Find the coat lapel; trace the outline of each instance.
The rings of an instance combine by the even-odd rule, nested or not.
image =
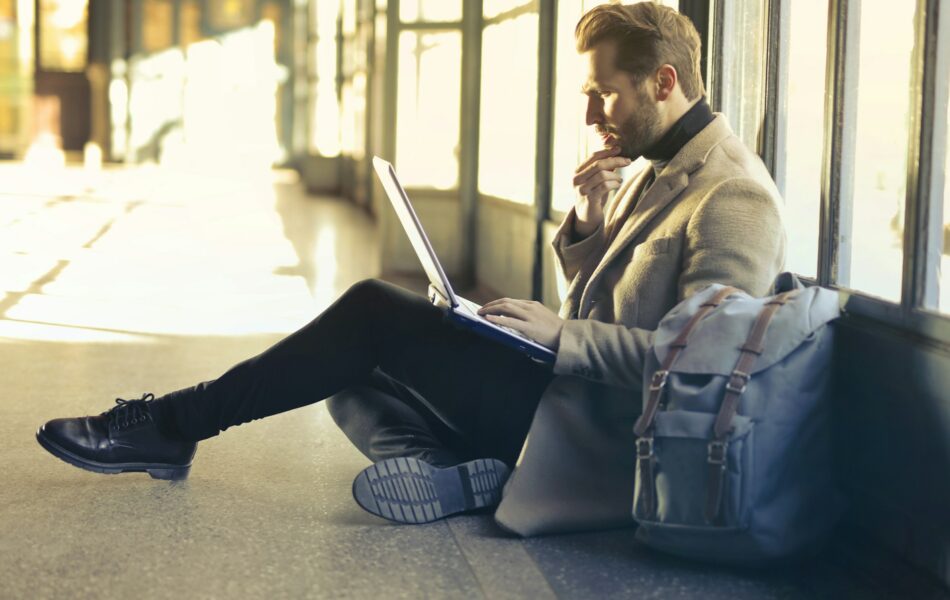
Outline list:
[[[604,271],[617,256],[688,186],[690,174],[704,164],[708,152],[723,139],[733,134],[725,118],[718,113],[713,122],[693,138],[667,166],[649,189],[638,199],[650,173],[649,167],[639,175],[639,179],[631,188],[628,194],[617,203],[616,208],[607,216],[611,233],[619,226],[619,231],[608,239],[608,246],[602,258],[597,264],[582,291],[577,313],[578,318],[586,318],[590,311],[591,295]]]

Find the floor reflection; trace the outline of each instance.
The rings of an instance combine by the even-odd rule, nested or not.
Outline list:
[[[0,297],[0,337],[71,341],[114,341],[170,335],[233,335],[287,333],[306,323],[356,279],[375,275],[378,264],[374,229],[369,218],[340,201],[308,198],[294,172],[265,170],[221,176],[157,167],[107,169],[91,182],[81,169],[66,168],[58,185],[49,186],[28,166],[12,164],[0,165]]]

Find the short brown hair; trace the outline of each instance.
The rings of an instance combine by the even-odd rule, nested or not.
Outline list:
[[[578,52],[587,52],[603,41],[615,41],[617,45],[616,67],[633,75],[637,83],[664,64],[672,65],[676,70],[682,90],[688,100],[694,100],[705,93],[701,72],[701,40],[695,27],[688,17],[670,8],[650,1],[628,5],[615,3],[596,6],[581,17],[575,29],[575,35]]]

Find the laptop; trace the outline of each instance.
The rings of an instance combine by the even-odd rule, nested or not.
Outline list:
[[[447,315],[450,320],[478,334],[514,348],[537,361],[545,363],[554,363],[556,356],[554,351],[525,336],[516,330],[493,323],[478,314],[479,305],[455,294],[449,281],[410,202],[404,189],[398,180],[393,166],[388,162],[378,157],[373,157],[373,166],[422,265],[430,281],[430,300],[435,301],[434,295],[438,294],[448,307]]]

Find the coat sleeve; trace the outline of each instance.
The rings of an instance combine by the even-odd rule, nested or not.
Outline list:
[[[576,243],[572,243],[572,238],[576,216],[575,209],[571,208],[552,240],[558,275],[563,278],[563,283],[567,284],[565,288],[573,281],[585,259],[595,250],[602,247],[606,242],[603,221],[592,234]]]
[[[728,180],[715,188],[699,205],[688,223],[682,268],[679,278],[678,302],[713,282],[737,287],[753,295],[765,295],[784,263],[785,236],[778,202],[761,185],[749,180]],[[654,331],[588,319],[566,320],[562,327],[554,370],[555,374],[581,376],[599,383],[626,388],[638,388],[642,386],[644,364],[652,343]]]

